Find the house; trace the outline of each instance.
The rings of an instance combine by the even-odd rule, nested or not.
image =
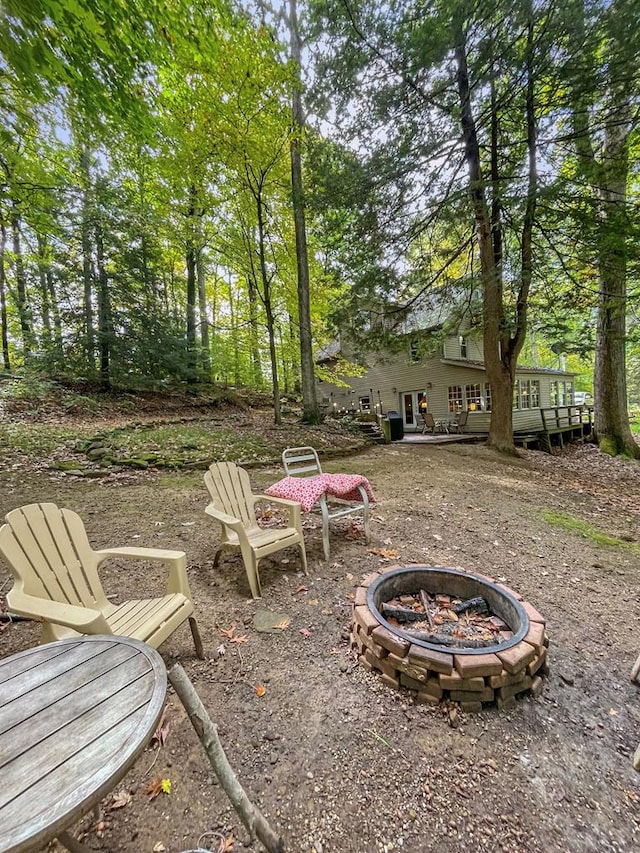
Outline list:
[[[465,432],[485,434],[489,431],[491,407],[491,391],[484,365],[482,332],[477,329],[469,329],[463,334],[439,334],[428,351],[424,352],[424,337],[413,336],[410,332],[402,335],[403,349],[395,352],[386,351],[367,354],[364,374],[357,377],[340,377],[349,387],[341,387],[322,380],[318,384],[318,398],[326,415],[365,412],[385,414],[393,410],[402,416],[405,432],[422,430],[421,410],[431,412],[436,420],[451,421],[463,410],[469,411]],[[534,367],[518,366],[514,390],[513,423],[514,432],[534,432],[542,428],[540,409],[571,404],[574,400],[574,374],[566,371]],[[348,349],[333,345],[320,355],[319,362],[329,367],[339,356],[352,357]]]

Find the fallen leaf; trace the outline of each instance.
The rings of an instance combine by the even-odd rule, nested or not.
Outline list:
[[[131,802],[131,795],[124,789],[114,793],[112,801],[109,807],[110,810],[114,810],[125,807],[127,805]]]
[[[242,643],[247,643],[249,638],[245,635],[238,635],[240,636],[236,636],[230,637],[230,638],[229,642],[239,644]]]
[[[300,633],[301,633],[303,637],[310,637],[311,635],[311,631],[307,628],[300,628]]]
[[[165,706],[160,720],[151,740],[151,745],[160,747],[164,745],[168,736],[169,728],[167,717],[169,710],[168,706]]]
[[[226,654],[226,649],[225,645],[221,643],[218,647],[217,646],[216,652],[220,658]]]
[[[219,845],[216,853],[232,853],[234,847],[235,839],[233,835],[228,836],[228,837],[220,839]]]
[[[181,526],[191,526],[195,525],[196,522],[192,522],[183,522],[182,521]]]
[[[234,622],[228,629],[220,629],[220,633],[224,636],[229,637],[227,638],[232,638],[235,633],[235,629],[236,627]]]
[[[305,586],[301,584],[297,588],[293,594],[303,594],[308,592],[308,588]]]
[[[383,544],[388,545],[392,545],[393,543],[391,538],[387,538],[383,540]]]
[[[352,573],[348,572],[347,572],[345,576],[347,580],[351,581],[354,579],[354,575]],[[334,564],[334,567],[337,567],[338,565],[339,564]]]
[[[312,606],[316,606],[319,604],[319,600],[317,599],[310,599],[308,602],[308,604]]]
[[[163,852],[167,850],[166,849],[165,845],[161,842],[157,842],[154,846],[153,849],[153,853],[165,853]]]
[[[255,691],[256,695],[260,698],[266,694],[266,687],[261,683],[256,686]]]
[[[286,630],[290,625],[291,620],[288,618],[287,618],[280,620],[274,627],[277,629],[282,630]]]
[[[171,787],[171,781],[168,779],[162,779],[159,775],[151,781],[147,787],[146,792],[151,800],[155,799],[160,793],[170,793]]]

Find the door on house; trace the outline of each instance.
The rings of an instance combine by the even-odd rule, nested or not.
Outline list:
[[[427,410],[427,401],[425,391],[410,391],[401,393],[402,405],[402,411],[405,430],[411,430],[416,431],[421,425],[420,413]]]

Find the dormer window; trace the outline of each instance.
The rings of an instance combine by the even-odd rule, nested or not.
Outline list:
[[[459,336],[460,358],[463,359],[467,359],[467,341],[465,336]]]
[[[415,339],[410,342],[410,350],[409,355],[411,363],[417,363],[421,360],[418,340]]]

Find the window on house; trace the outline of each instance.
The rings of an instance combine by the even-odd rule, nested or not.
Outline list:
[[[555,380],[551,382],[550,393],[551,406],[562,406],[570,403],[572,399],[573,387],[571,382],[567,382]]]
[[[540,404],[540,385],[538,380],[517,380],[514,386],[514,391],[513,408],[522,410],[538,408]]]
[[[449,386],[448,391],[448,407],[449,413],[457,414],[463,410],[463,401],[462,386]]]
[[[366,395],[368,396],[363,396],[359,397],[359,406],[360,410],[364,412],[364,411],[369,412],[371,411],[371,401],[370,396]]]
[[[459,336],[460,358],[465,359],[467,358],[467,339],[463,336]]]
[[[465,386],[465,390],[466,408],[470,411],[480,411],[482,407],[482,403],[480,389],[480,383],[476,384],[470,384]]]
[[[540,408],[540,384],[539,380],[531,380],[531,394],[530,398],[531,408]]]
[[[492,409],[491,404],[491,387],[489,383],[484,383],[484,410],[487,412],[491,412]]]
[[[418,341],[414,339],[410,343],[410,350],[409,355],[411,363],[418,363],[421,359],[419,349],[419,345]]]

